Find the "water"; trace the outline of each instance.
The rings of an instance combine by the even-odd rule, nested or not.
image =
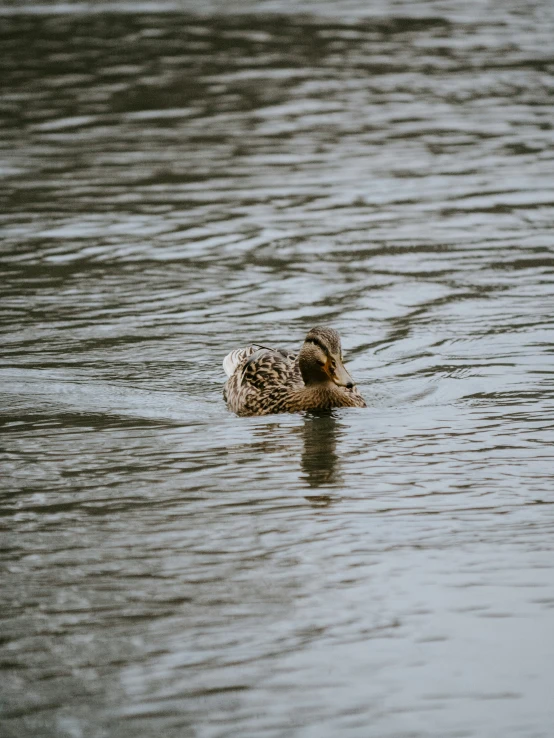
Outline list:
[[[554,721],[553,390],[554,7],[549,3],[348,2],[339,7],[323,0],[292,7],[276,2],[169,6],[67,4],[58,15],[45,6],[5,5],[0,18],[1,96],[2,355],[0,369],[2,436],[2,736],[235,738],[550,738]],[[298,348],[308,328],[327,323],[340,330],[348,365],[369,406],[322,415],[235,418],[222,404],[222,356],[248,341]]]

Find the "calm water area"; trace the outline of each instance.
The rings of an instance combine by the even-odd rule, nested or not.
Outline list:
[[[176,3],[0,3],[0,484],[0,736],[7,738],[553,738],[554,722],[554,4],[549,0],[492,2],[277,0]],[[222,403],[223,357],[231,349],[254,342],[297,350],[313,325],[331,325],[341,333],[346,362],[369,408],[255,418],[235,418]]]

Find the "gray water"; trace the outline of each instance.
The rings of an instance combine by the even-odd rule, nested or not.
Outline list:
[[[275,2],[162,5],[67,4],[58,15],[46,6],[7,3],[0,12],[1,116],[1,329],[2,513],[1,736],[92,738],[551,738],[554,730],[554,384],[554,6],[549,2],[302,2]],[[348,366],[367,400],[369,409],[238,419],[222,403],[222,357],[250,341],[297,349],[310,326],[327,323],[340,331]]]

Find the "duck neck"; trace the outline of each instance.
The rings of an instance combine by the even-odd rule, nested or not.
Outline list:
[[[298,399],[303,409],[322,408],[322,409],[336,407],[344,404],[344,398],[340,388],[331,381],[310,383],[298,391]]]

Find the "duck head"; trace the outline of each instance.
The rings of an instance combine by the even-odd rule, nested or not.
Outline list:
[[[315,327],[310,330],[299,354],[299,366],[305,385],[311,385],[331,382],[340,387],[352,388],[354,383],[343,363],[340,335],[333,329],[326,327]]]

